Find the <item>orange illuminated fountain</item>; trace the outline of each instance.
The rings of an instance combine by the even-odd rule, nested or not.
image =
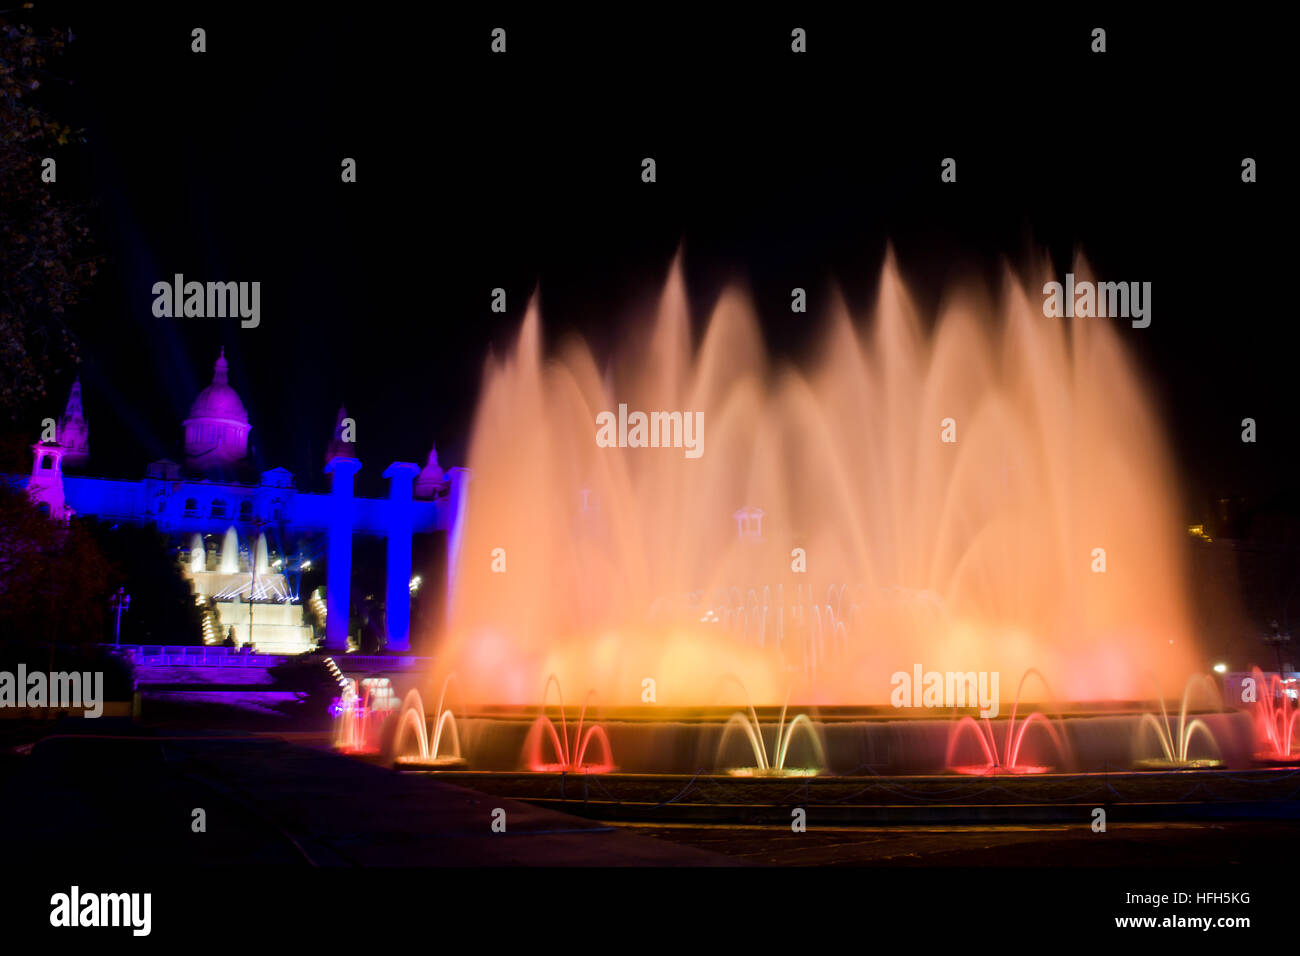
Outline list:
[[[780,705],[788,689],[797,705],[888,705],[891,675],[921,662],[928,670],[1017,674],[1039,669],[1067,701],[1140,700],[1152,672],[1168,696],[1197,664],[1183,586],[1176,489],[1157,416],[1119,339],[1140,333],[1114,319],[1045,317],[1041,275],[1026,285],[1009,275],[996,301],[976,292],[954,292],[931,319],[917,314],[891,255],[885,261],[873,316],[858,320],[833,296],[814,357],[802,368],[775,362],[764,349],[754,309],[742,291],[725,291],[694,341],[680,263],[673,266],[653,322],[605,365],[575,338],[546,354],[537,300],[531,303],[513,350],[487,366],[469,454],[473,477],[439,666],[455,671],[468,704],[534,706],[551,673],[569,686],[595,690],[604,706],[703,707],[718,676],[734,673],[760,707]],[[560,740],[556,762],[584,759]],[[635,413],[657,414],[639,433]]]

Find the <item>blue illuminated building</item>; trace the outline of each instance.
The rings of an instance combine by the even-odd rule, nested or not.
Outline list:
[[[457,560],[469,475],[465,468],[441,469],[432,450],[425,466],[395,461],[384,472],[390,487],[387,498],[355,497],[352,480],[362,466],[349,439],[351,422],[341,408],[325,462],[331,490],[326,495],[297,491],[291,472],[276,467],[251,480],[246,473],[250,425],[243,403],[229,383],[224,350],[215,365],[212,383],[199,394],[183,424],[184,466],[165,459],[150,464],[142,481],[124,481],[75,474],[89,462],[89,428],[82,407],[80,383],[74,383],[54,440],[35,443],[32,475],[16,481],[55,521],[86,514],[103,520],[153,524],[174,542],[201,601],[210,597],[217,607],[216,638],[230,630],[251,635],[258,650],[291,650],[289,635],[307,633],[297,595],[287,584],[288,565],[306,559],[288,555],[282,544],[279,559],[272,562],[265,532],[281,542],[325,538],[326,582],[325,647],[345,651],[348,642],[353,537],[357,535],[376,535],[386,540],[385,638],[388,651],[409,651],[412,536],[441,531],[446,533],[448,590]]]

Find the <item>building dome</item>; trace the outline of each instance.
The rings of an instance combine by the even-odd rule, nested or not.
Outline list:
[[[247,453],[250,428],[247,412],[237,393],[228,385],[228,366],[223,349],[215,364],[212,383],[197,396],[184,423],[184,442],[187,464],[190,468],[205,472],[225,469],[244,458]]]
[[[209,418],[247,425],[249,420],[247,413],[237,393],[228,383],[228,364],[224,357],[224,347],[215,364],[213,382],[201,391],[191,406],[190,419]]]
[[[448,482],[447,475],[440,466],[435,445],[431,447],[426,463],[414,482],[414,496],[420,498],[428,498],[437,497],[447,490]]]

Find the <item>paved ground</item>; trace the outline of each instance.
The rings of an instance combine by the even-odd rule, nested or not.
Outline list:
[[[1297,857],[1300,829],[1290,822],[1113,824],[1101,835],[1084,825],[812,827],[800,834],[783,825],[616,824],[586,819],[442,782],[430,775],[398,773],[322,750],[320,735],[198,735],[174,729],[161,736],[101,720],[97,737],[47,737],[26,756],[6,756],[0,763],[0,817],[8,822],[7,848],[47,856],[64,850],[91,865],[140,859],[150,865],[426,866],[431,865],[795,865],[898,865],[1257,866]],[[194,809],[205,810],[207,832],[192,832]],[[493,810],[505,811],[506,833],[492,832]]]
[[[1231,867],[1274,869],[1281,860],[1293,860],[1300,849],[1300,831],[1290,822],[1233,822],[1220,824],[1130,824],[1109,826],[1106,833],[1093,833],[1088,826],[1046,826],[829,828],[813,827],[798,835],[787,828],[698,825],[627,825],[625,830],[720,853],[747,864],[789,866],[927,866],[950,867],[1028,866],[1073,867]]]
[[[45,855],[66,852],[89,865],[139,859],[151,866],[230,864],[367,865],[723,865],[736,862],[710,851],[664,841],[508,799],[491,797],[421,775],[400,774],[317,749],[265,736],[117,736],[107,733],[91,737],[50,737],[36,744],[28,757],[9,756],[0,765],[0,817],[13,826],[7,840],[10,851]],[[206,811],[206,833],[192,832],[195,808]],[[504,810],[505,833],[492,832],[494,810]]]
[[[45,739],[23,757],[10,748],[50,733],[49,725],[0,727],[0,807],[9,851],[47,857],[65,853],[92,866],[131,860],[148,866],[185,865],[326,866],[533,865],[1028,866],[1240,866],[1247,870],[1298,858],[1300,827],[1286,821],[1135,824],[1112,822],[1104,835],[1077,824],[954,826],[833,826],[813,821],[806,833],[792,833],[788,824],[609,823],[486,793],[423,774],[403,774],[328,752],[324,722],[293,706],[274,712],[165,697],[147,704],[144,725],[108,719],[64,725],[61,732],[95,730],[95,737]],[[191,829],[196,807],[206,811],[206,834]],[[505,810],[506,833],[492,832],[493,810]]]

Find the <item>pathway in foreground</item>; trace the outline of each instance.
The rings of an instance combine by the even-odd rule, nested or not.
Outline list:
[[[506,798],[488,796],[423,775],[401,774],[345,757],[269,737],[200,735],[140,736],[127,732],[121,735],[46,737],[27,757],[7,757],[0,769],[0,813],[12,826],[10,840],[45,855],[63,850],[88,864],[260,864],[425,866],[432,865],[733,865],[738,862],[706,850],[677,845]],[[194,809],[205,810],[206,833],[193,833]],[[505,810],[505,833],[492,832],[493,810]]]

